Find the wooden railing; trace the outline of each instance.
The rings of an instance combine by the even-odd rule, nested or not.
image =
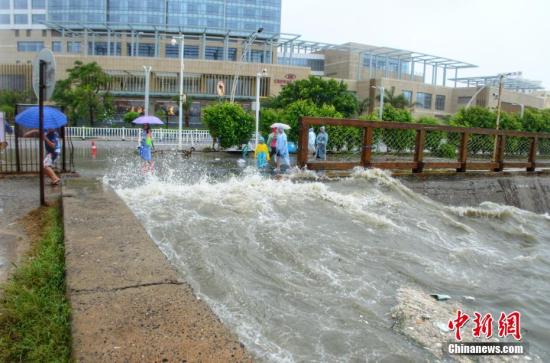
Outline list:
[[[396,169],[409,169],[416,173],[420,173],[427,169],[453,169],[460,173],[469,170],[486,170],[498,172],[507,169],[524,169],[531,172],[541,168],[550,168],[550,133],[539,133],[476,128],[467,128],[447,126],[378,121],[365,121],[361,120],[303,117],[299,123],[299,135],[297,163],[301,168],[306,167],[311,170],[346,170],[359,166],[367,168]],[[324,160],[309,160],[308,145],[308,129],[317,126],[352,127],[362,129],[361,146],[345,151],[349,154],[360,154],[355,161],[341,160],[335,157]],[[387,152],[377,153],[374,147],[375,135],[394,132],[390,130],[409,130],[416,133],[416,137],[411,147],[395,156],[389,157]],[[446,135],[447,139],[454,139],[451,148],[456,149],[456,157],[452,158],[428,155],[426,141],[429,133],[437,133]],[[485,152],[474,149],[472,141],[485,141]],[[512,144],[517,147],[520,143],[525,146],[518,152],[512,151]],[[384,144],[380,140],[376,143]],[[487,147],[487,140],[491,145]],[[543,146],[539,151],[539,145]]]

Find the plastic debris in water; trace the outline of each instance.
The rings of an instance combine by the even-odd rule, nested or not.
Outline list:
[[[473,302],[474,300],[475,302],[475,297],[471,296],[463,296],[464,300]]]
[[[430,296],[437,300],[438,301],[446,301],[451,299],[451,296],[443,294],[431,294]]]

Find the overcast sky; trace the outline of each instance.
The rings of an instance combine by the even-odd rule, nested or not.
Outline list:
[[[351,41],[380,46],[386,46],[437,55],[475,64],[480,68],[459,71],[459,76],[494,75],[501,72],[523,71],[523,78],[542,81],[545,88],[550,90],[550,0],[282,0],[282,32],[300,34],[303,39],[338,44]]]

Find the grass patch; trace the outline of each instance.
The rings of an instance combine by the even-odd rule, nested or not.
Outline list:
[[[7,282],[0,287],[0,362],[68,362],[70,358],[70,309],[65,293],[65,268],[63,232],[59,206],[54,206],[41,209],[34,213],[28,221],[38,227],[29,254]]]

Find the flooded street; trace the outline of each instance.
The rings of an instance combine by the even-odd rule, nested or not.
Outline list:
[[[80,174],[99,177],[112,187],[138,217],[155,242],[197,292],[261,362],[346,362],[353,361],[434,360],[432,354],[392,328],[391,310],[397,303],[397,291],[401,288],[451,295],[465,311],[498,314],[516,310],[521,312],[523,337],[530,346],[530,357],[550,360],[550,306],[547,302],[550,298],[550,217],[486,202],[475,208],[446,206],[415,193],[386,173],[376,170],[357,170],[351,178],[323,181],[314,179],[310,174],[297,173],[280,181],[255,172],[251,158],[245,168],[237,166],[238,155],[196,153],[189,159],[167,153],[156,158],[156,174],[143,177],[137,156],[127,149],[111,149],[110,153],[99,153],[96,161],[89,159],[85,150],[75,160]],[[452,333],[441,335],[441,342],[448,341]],[[473,300],[462,302],[462,296],[472,296]]]

